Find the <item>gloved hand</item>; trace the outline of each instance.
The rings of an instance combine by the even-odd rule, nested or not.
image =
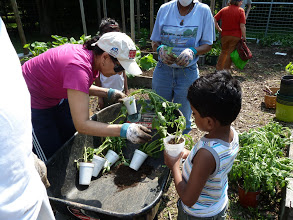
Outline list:
[[[176,59],[176,57],[171,54],[173,53],[168,54],[168,46],[162,45],[160,45],[158,49],[158,52],[162,62],[166,64],[170,65],[174,63],[175,63]]]
[[[127,97],[125,93],[124,95],[124,93],[120,91],[115,89],[109,88],[108,93],[108,99],[110,103],[113,103],[122,102],[122,99],[126,97]]]
[[[176,61],[176,64],[180,66],[186,67],[193,59],[195,54],[194,54],[193,50],[189,49],[191,48],[186,48],[186,49],[182,51],[180,55],[178,57]]]
[[[135,144],[139,144],[147,142],[151,140],[151,135],[148,133],[151,133],[151,130],[141,125],[133,123],[124,123],[122,126],[120,133],[120,136],[125,138]]]

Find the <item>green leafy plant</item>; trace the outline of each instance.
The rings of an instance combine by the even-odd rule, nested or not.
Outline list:
[[[142,70],[149,70],[153,68],[157,65],[157,61],[154,59],[152,54],[148,54],[148,55],[142,57],[139,61],[139,66],[140,66]]]
[[[229,177],[230,181],[241,183],[245,191],[256,191],[261,190],[272,195],[276,194],[276,188],[282,188],[286,186],[288,182],[286,178],[288,177],[292,177],[293,165],[293,161],[285,156],[285,149],[290,143],[290,131],[288,127],[283,127],[276,122],[269,122],[266,126],[256,129],[252,129],[239,135],[240,150],[230,172]]]
[[[145,153],[149,156],[152,157],[156,157],[160,151],[164,150],[163,140],[161,138],[159,139],[158,139],[150,143],[148,142],[144,144],[140,145],[139,150],[140,150]]]
[[[22,61],[26,61],[45,52],[49,49],[55,47],[68,43],[75,44],[84,44],[85,41],[91,38],[90,34],[89,36],[82,35],[79,40],[75,40],[72,36],[69,40],[67,37],[64,37],[56,35],[51,35],[52,38],[56,40],[54,41],[50,42],[42,42],[36,41],[30,44],[28,44],[24,45],[24,48],[28,48],[28,49],[32,54],[32,56],[23,58]]]
[[[288,73],[293,74],[293,65],[291,61],[285,68],[285,69]]]
[[[167,131],[169,126],[171,128],[172,124],[174,128],[175,119],[176,120],[180,116],[179,113],[179,108],[181,104],[170,102],[160,96],[152,90],[148,89],[140,89],[131,93],[130,96],[136,95],[138,98],[137,103],[141,104],[140,113],[142,114],[148,112],[153,112],[157,115],[153,119],[152,124],[152,128],[157,130],[161,137],[163,138],[167,136]],[[144,94],[148,95],[149,99],[149,102],[146,101]]]

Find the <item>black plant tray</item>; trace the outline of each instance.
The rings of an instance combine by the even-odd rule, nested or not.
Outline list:
[[[156,214],[162,195],[163,191],[166,187],[170,172],[168,168],[164,166],[163,153],[161,152],[158,158],[152,158],[148,157],[144,163],[144,166],[151,166],[150,172],[142,178],[135,186],[122,189],[115,184],[116,173],[113,171],[103,175],[99,174],[97,178],[93,177],[89,186],[83,186],[78,184],[78,171],[74,162],[75,159],[81,158],[84,146],[89,147],[98,147],[101,143],[101,139],[98,137],[84,135],[77,133],[59,150],[55,153],[51,159],[47,162],[48,176],[51,185],[47,190],[50,201],[53,208],[67,216],[85,217],[86,216],[96,219],[153,219]],[[119,115],[122,104],[115,104],[104,109],[92,117],[92,120],[103,122],[109,122],[115,119]],[[138,146],[127,141],[127,146],[123,152],[126,159],[131,159],[134,151]]]

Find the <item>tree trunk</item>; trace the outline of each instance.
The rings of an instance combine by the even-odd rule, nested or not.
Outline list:
[[[54,8],[54,0],[35,0],[37,6],[39,18],[40,26],[40,34],[44,36],[49,36],[55,32],[56,30],[56,26],[54,20],[54,16],[52,16],[52,15]]]

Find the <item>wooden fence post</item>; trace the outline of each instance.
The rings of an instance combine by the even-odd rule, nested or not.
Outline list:
[[[98,20],[98,25],[100,25],[102,19],[101,14],[101,5],[100,0],[97,0],[97,6]]]
[[[16,21],[19,34],[22,46],[24,46],[26,44],[26,40],[20,17],[17,4],[16,0],[11,0],[12,7],[14,12],[14,14]],[[26,55],[30,52],[29,51],[27,48],[23,48],[24,55]]]
[[[85,17],[84,11],[83,0],[79,0],[80,6],[81,15],[82,21],[83,31],[85,36],[87,36],[87,31]]]
[[[130,0],[130,15],[131,31],[131,37],[133,41],[134,43],[135,41],[135,26],[134,11],[134,0]]]
[[[138,30],[137,35],[139,39],[140,37],[140,1],[138,0],[136,0],[137,6],[137,32]]]
[[[103,0],[103,10],[104,18],[105,18],[109,17],[107,15],[107,11],[106,0]]]
[[[152,0],[150,0],[150,33],[151,35],[154,25],[154,1]]]
[[[122,30],[125,34],[126,32],[126,28],[125,13],[124,4],[124,0],[120,0],[121,8],[122,23]]]

